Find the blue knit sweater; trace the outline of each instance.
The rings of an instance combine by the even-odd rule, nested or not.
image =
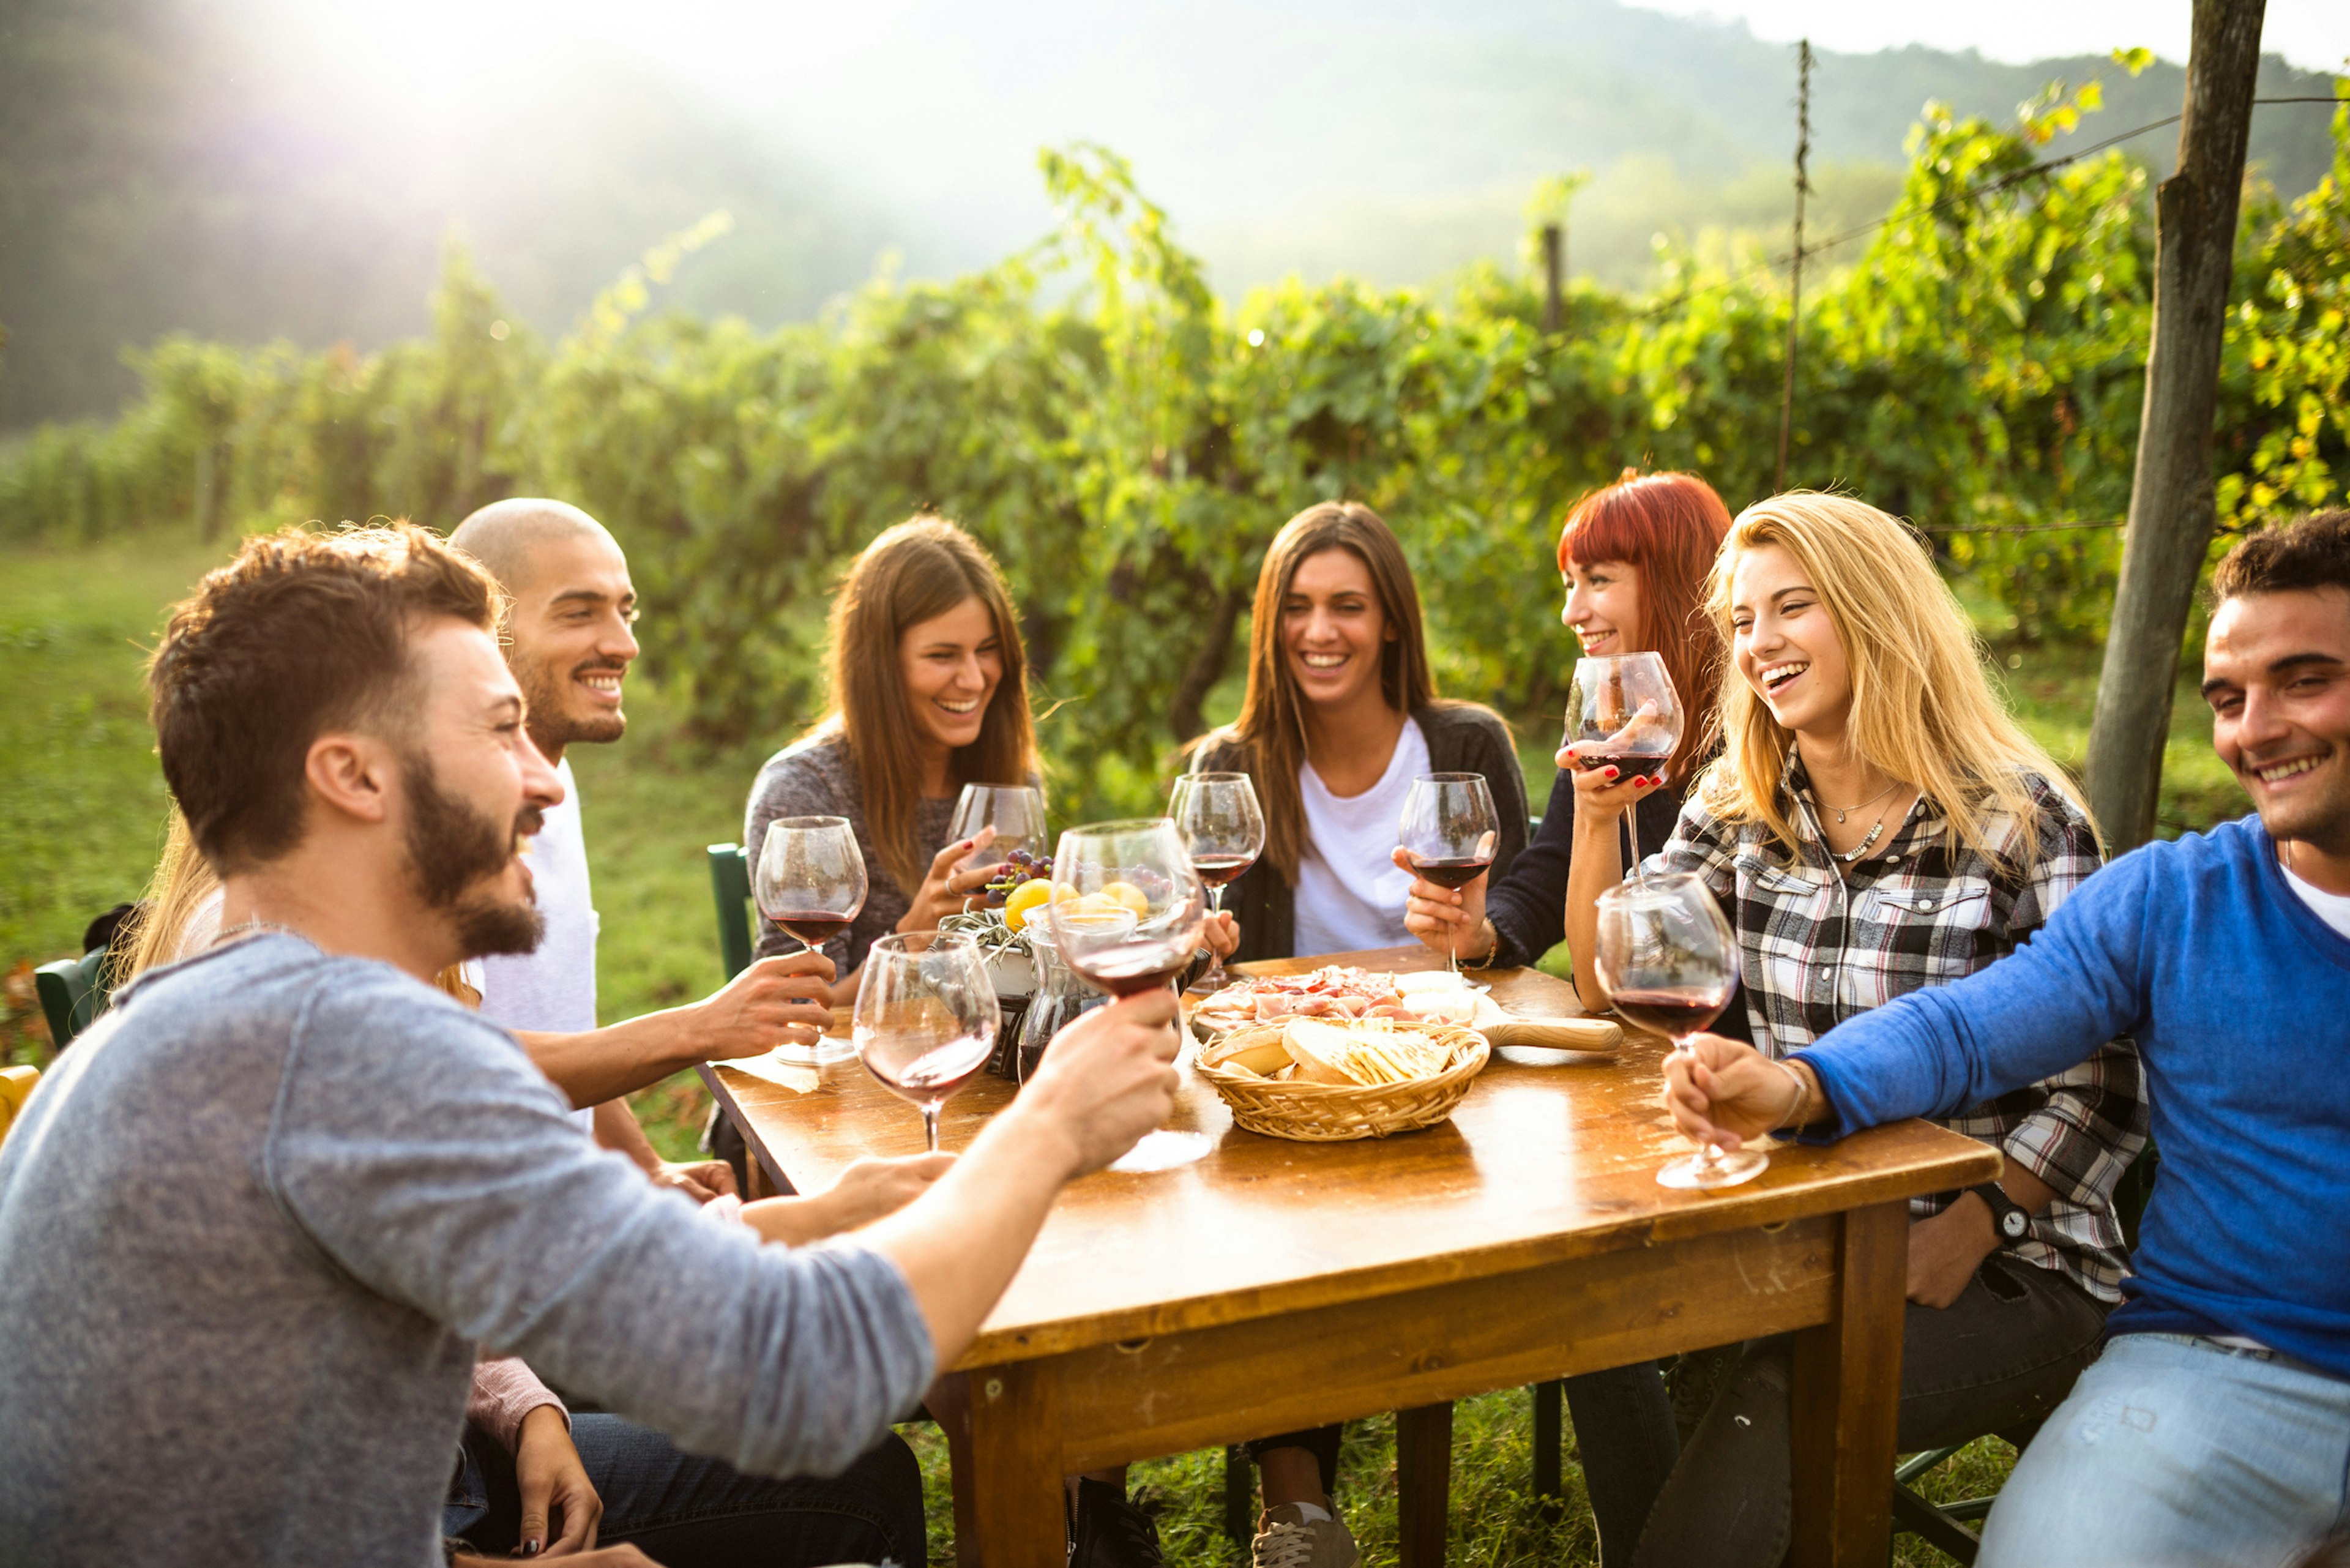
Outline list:
[[[1814,1133],[1829,1137],[1908,1116],[1941,1116],[2070,1066],[2113,1036],[2135,1034],[2147,1075],[2154,1136],[2162,1161],[2113,1331],[2244,1335],[2336,1375],[2350,1378],[2350,941],[2330,929],[2286,884],[2272,841],[2253,816],[2212,831],[2135,850],[2088,880],[2023,949],[1968,979],[1907,995],[1841,1025],[1798,1056],[1817,1073],[1835,1116]]]

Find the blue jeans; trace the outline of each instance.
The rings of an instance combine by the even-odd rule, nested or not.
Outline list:
[[[632,1543],[664,1568],[808,1568],[847,1563],[889,1563],[924,1568],[925,1540],[919,1467],[910,1449],[893,1434],[837,1479],[767,1480],[744,1475],[720,1460],[684,1454],[658,1432],[610,1414],[573,1414],[572,1440],[604,1506],[598,1544]],[[520,1541],[520,1501],[512,1458],[497,1441],[468,1427],[463,1464],[444,1504],[443,1534],[463,1540],[479,1554],[504,1558]]]
[[[2303,1366],[2169,1334],[2125,1334],[2114,1338],[2025,1451],[1988,1518],[1980,1567],[2176,1568],[2210,1564],[2238,1568],[2282,1568],[2350,1521],[2350,1382]]]

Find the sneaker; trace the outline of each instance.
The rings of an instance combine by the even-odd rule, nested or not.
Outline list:
[[[1341,1519],[1306,1521],[1296,1504],[1282,1504],[1264,1512],[1252,1547],[1253,1568],[1354,1568],[1359,1559],[1356,1542]]]
[[[1070,1533],[1068,1568],[1162,1568],[1163,1561],[1155,1523],[1149,1514],[1110,1484],[1087,1479],[1079,1480]]]

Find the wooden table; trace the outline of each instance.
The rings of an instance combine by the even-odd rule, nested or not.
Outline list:
[[[1397,1409],[1400,1463],[1441,1458],[1456,1398],[1762,1334],[1795,1331],[1794,1561],[1880,1566],[1887,1554],[1908,1197],[1992,1179],[2001,1159],[1989,1147],[1919,1121],[1877,1128],[1828,1147],[1783,1147],[1755,1181],[1707,1195],[1659,1187],[1654,1170],[1687,1149],[1659,1103],[1662,1040],[1635,1034],[1617,1058],[1502,1051],[1446,1126],[1388,1139],[1312,1146],[1235,1129],[1214,1090],[1186,1068],[1172,1123],[1216,1140],[1200,1162],[1154,1174],[1097,1173],[1071,1186],[960,1367],[971,1376],[973,1496],[958,1503],[962,1561],[1035,1568],[1063,1561],[1062,1475]],[[920,1151],[920,1116],[850,1062],[810,1073],[796,1092],[723,1068],[706,1075],[766,1167],[819,1190],[857,1157]],[[1530,970],[1493,974],[1494,999],[1524,1016],[1579,1012],[1571,986]],[[945,1145],[965,1146],[1013,1086],[983,1077],[948,1106]],[[1441,1499],[1401,1518],[1407,1568],[1443,1561]],[[1415,948],[1250,967],[1274,972],[1337,961],[1403,971],[1440,962]]]

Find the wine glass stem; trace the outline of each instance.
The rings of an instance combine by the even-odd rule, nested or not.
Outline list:
[[[1222,956],[1211,947],[1211,966],[1194,982],[1196,989],[1205,991],[1221,989],[1227,981]],[[1221,917],[1224,887],[1220,884],[1208,890],[1212,917]]]
[[[1637,804],[1625,807],[1624,815],[1627,840],[1630,850],[1631,863],[1627,869],[1636,881],[1638,877],[1640,860],[1637,823]]]
[[[1717,1170],[1722,1163],[1723,1154],[1718,1145],[1710,1140],[1700,1143],[1694,1162],[1699,1169],[1708,1171]],[[1673,1050],[1694,1059],[1695,1054],[1691,1040],[1679,1037],[1673,1041]]]
[[[923,1118],[928,1151],[935,1153],[940,1151],[940,1120],[941,1106],[936,1102],[923,1104],[920,1108]]]

